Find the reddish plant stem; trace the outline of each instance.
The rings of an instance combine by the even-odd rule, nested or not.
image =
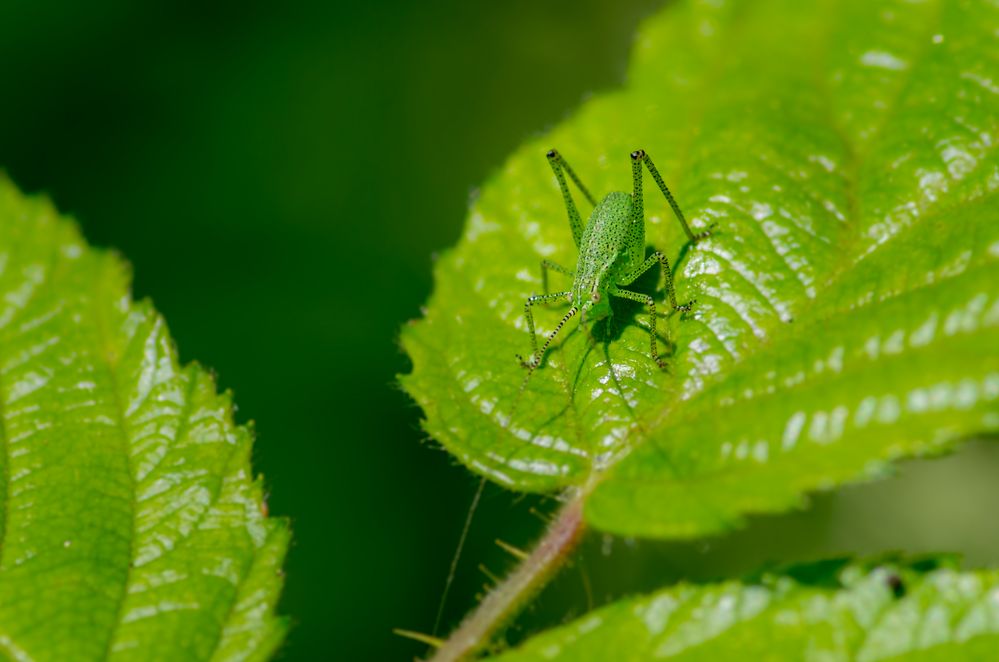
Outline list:
[[[584,528],[582,513],[582,495],[577,493],[556,515],[542,539],[519,566],[491,591],[451,634],[429,662],[458,662],[467,659],[487,646],[495,633],[511,619],[525,603],[538,593],[562,565],[581,539]]]

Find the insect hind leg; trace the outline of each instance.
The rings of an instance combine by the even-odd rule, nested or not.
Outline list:
[[[546,155],[550,166],[556,177],[566,206],[575,246],[579,247],[584,228],[582,219],[576,207],[564,175],[569,174],[569,177],[588,201],[595,206],[595,200],[571,168],[556,150],[552,149]]]
[[[641,214],[642,194],[642,164],[646,167],[660,190],[666,199],[674,214],[690,241],[695,243],[711,235],[715,226],[714,223],[704,231],[695,234],[691,229],[681,209],[666,185],[661,175],[651,159],[643,149],[638,149],[630,154],[633,162],[634,197],[636,210]]]

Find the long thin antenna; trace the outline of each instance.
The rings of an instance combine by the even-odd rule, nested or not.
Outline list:
[[[470,506],[458,544],[453,558],[450,567],[444,590],[441,598],[436,617],[432,634],[436,637],[448,595],[456,573],[456,569],[468,534],[473,517],[481,497],[483,493],[486,482],[486,478],[482,477],[479,484]]]

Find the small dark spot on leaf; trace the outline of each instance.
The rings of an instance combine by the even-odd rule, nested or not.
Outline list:
[[[896,573],[892,572],[886,576],[885,581],[896,599],[901,598],[905,595],[906,589],[902,578]]]

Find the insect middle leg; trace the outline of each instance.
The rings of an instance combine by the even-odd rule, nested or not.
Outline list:
[[[524,359],[521,355],[516,355],[522,366],[532,371],[540,364],[546,350],[567,321],[576,314],[578,308],[574,306],[569,310],[546,340],[540,350],[537,343],[535,325],[532,310],[532,306],[537,303],[550,301],[560,298],[568,297],[572,292],[564,291],[555,293],[540,295],[534,295],[528,298],[524,307],[525,317],[528,324],[532,348],[532,353],[529,361]]]
[[[622,277],[618,285],[626,286],[633,282],[650,268],[658,261],[661,266],[666,282],[666,289],[669,302],[673,309],[677,311],[689,311],[697,301],[693,299],[683,304],[678,304],[675,293],[674,282],[668,260],[662,252],[656,251],[645,260],[641,265],[631,272]]]
[[[651,356],[662,371],[667,368],[666,362],[660,357],[657,346],[656,315],[656,311],[654,299],[649,294],[639,293],[621,289],[615,288],[610,292],[614,296],[627,299],[645,304],[649,307],[650,317],[650,324],[649,322],[651,343],[650,350]]]

